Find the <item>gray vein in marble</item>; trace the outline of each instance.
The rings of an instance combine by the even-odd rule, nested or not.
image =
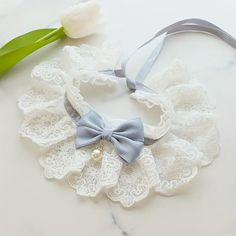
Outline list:
[[[112,221],[115,227],[118,228],[118,229],[120,232],[122,236],[130,236],[130,235],[123,227],[120,223],[113,209],[112,208],[111,203],[108,202],[108,205],[110,209],[110,213],[111,215]]]
[[[234,57],[226,61],[225,62],[224,64],[214,65],[207,65],[207,66],[200,69],[199,68],[196,70],[191,71],[196,75],[197,75],[204,72],[218,71],[219,72],[224,71],[222,72],[228,71],[232,69],[236,66],[236,57]]]
[[[234,56],[233,58],[227,61],[226,62],[225,64],[220,67],[218,67],[222,70],[226,70],[230,69],[236,65],[236,57]]]
[[[124,236],[129,236],[129,235],[123,228],[118,221],[117,218],[111,210],[111,214],[112,220],[115,226],[121,231],[121,235]]]
[[[236,64],[236,58],[234,55],[234,57],[224,62],[226,63],[212,66],[209,67],[208,65],[209,70],[213,70],[212,69],[219,71],[224,71],[232,69]]]

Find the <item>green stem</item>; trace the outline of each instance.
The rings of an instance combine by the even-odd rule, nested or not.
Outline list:
[[[64,34],[64,29],[65,28],[61,27],[59,28],[58,28],[46,35],[36,41],[35,43],[37,43],[50,38],[50,37],[54,36],[58,34],[59,35],[63,32]]]
[[[35,39],[28,43],[26,43],[27,41],[23,39],[25,38],[19,39],[21,40],[20,42],[18,38],[17,41],[17,45],[15,48],[11,45],[12,46],[5,46],[5,47],[5,52],[0,53],[0,77],[7,71],[13,67],[16,64],[22,60],[29,55],[41,48],[55,41],[64,37],[65,37],[65,35],[63,27],[61,27],[43,35],[39,38]],[[23,37],[25,37],[28,35],[26,34],[27,35]]]

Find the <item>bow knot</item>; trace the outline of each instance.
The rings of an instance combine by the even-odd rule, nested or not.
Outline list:
[[[103,139],[110,141],[111,139],[113,130],[105,127],[103,130],[101,135]]]
[[[104,74],[109,75],[115,76],[121,78],[125,78],[126,80],[126,84],[128,88],[132,91],[140,90],[155,94],[156,92],[150,88],[145,85],[144,84],[143,82],[137,79],[134,79],[126,75],[126,74],[123,69],[114,69],[116,70],[110,69],[106,69],[108,70],[100,70],[99,72]],[[140,78],[141,80],[141,75]]]
[[[132,119],[125,122],[116,128],[115,129],[111,129],[108,124],[104,121],[100,115],[93,111],[90,111],[79,119],[76,123],[77,127],[76,138],[76,148],[80,148],[85,146],[99,142],[99,140],[104,139],[108,140],[114,145],[115,149],[120,157],[125,161],[129,163],[133,161],[138,157],[142,150],[144,145],[144,131],[142,122],[140,118]]]

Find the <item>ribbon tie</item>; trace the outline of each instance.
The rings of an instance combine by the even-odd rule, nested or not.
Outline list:
[[[91,111],[86,114],[80,117],[80,119],[76,122],[77,128],[76,136],[76,140],[75,144],[77,149],[85,146],[99,142],[102,139],[109,141],[114,145],[115,149],[120,157],[125,161],[130,163],[136,159],[139,155],[143,148],[144,144],[144,130],[142,122],[140,118],[131,119],[125,122],[116,128],[112,130],[108,125],[102,118],[100,115],[93,111]]]
[[[189,18],[191,19],[186,19],[179,21],[167,26],[159,31],[150,39],[145,42],[130,54],[121,64],[121,68],[113,70],[113,69],[102,70],[98,71],[104,74],[116,76],[118,78],[125,78],[127,86],[131,91],[139,90],[148,91],[146,92],[156,93],[152,89],[148,87],[143,83],[159,56],[166,40],[169,36],[180,33],[193,32],[198,32],[210,34],[217,37],[221,39],[227,43],[235,49],[236,49],[236,39],[225,31],[214,24],[208,21],[202,19],[194,18]],[[156,41],[155,46],[146,60],[139,70],[134,78],[127,75],[127,65],[130,59],[141,49],[152,42],[152,41]]]

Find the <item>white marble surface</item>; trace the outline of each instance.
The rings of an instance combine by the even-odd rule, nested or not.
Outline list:
[[[167,65],[176,57],[182,59],[189,66],[189,70],[203,83],[207,86],[212,100],[217,108],[218,120],[221,136],[221,154],[211,166],[202,169],[199,175],[191,185],[178,195],[173,197],[150,196],[140,204],[130,209],[125,209],[118,204],[113,203],[106,199],[88,200],[78,198],[73,191],[64,185],[45,180],[37,160],[39,149],[19,137],[17,131],[20,125],[22,117],[16,106],[17,99],[29,85],[29,78],[32,67],[39,62],[50,58],[59,52],[64,44],[78,44],[82,42],[97,44],[106,38],[118,39],[126,50],[126,53],[149,37],[160,28],[176,20],[188,17],[201,17],[214,22],[236,36],[236,27],[235,14],[236,2],[232,0],[200,0],[196,1],[184,0],[175,1],[143,0],[101,0],[108,22],[107,31],[102,35],[79,41],[64,41],[50,46],[31,56],[17,66],[0,80],[0,210],[0,235],[9,236],[73,236],[77,235],[90,236],[158,236],[236,236],[236,151],[235,147],[236,85],[236,51],[219,40],[209,36],[197,34],[179,35],[169,39],[159,59],[158,70]],[[70,0],[0,0],[0,44],[19,34],[29,30],[57,23],[57,17],[64,8],[76,1]]]

